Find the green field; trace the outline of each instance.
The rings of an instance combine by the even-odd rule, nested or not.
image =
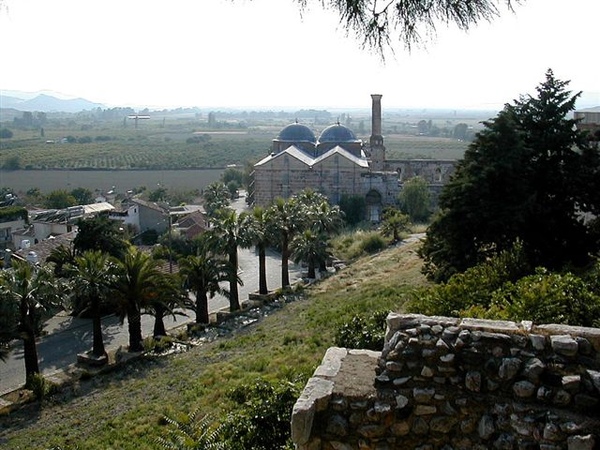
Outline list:
[[[16,158],[21,169],[133,169],[140,170],[221,168],[231,164],[243,165],[247,162],[256,162],[268,154],[272,140],[277,134],[247,132],[239,134],[208,134],[208,142],[188,143],[156,134],[150,135],[140,134],[132,139],[114,138],[109,141],[93,141],[89,143],[63,143],[58,135],[55,139],[29,138],[17,137],[8,142],[4,141],[0,155],[0,167],[6,167],[10,160]],[[468,143],[448,138],[401,135],[384,136],[388,159],[424,158],[429,159],[456,159],[462,157]],[[55,143],[46,143],[47,139]]]

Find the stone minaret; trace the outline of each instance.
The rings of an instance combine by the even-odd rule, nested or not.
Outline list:
[[[384,170],[385,162],[385,148],[383,143],[382,128],[381,99],[383,95],[377,94],[372,94],[372,124],[370,140],[371,160],[371,166],[372,170],[379,171]]]

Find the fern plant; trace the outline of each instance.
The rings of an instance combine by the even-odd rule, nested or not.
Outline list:
[[[157,443],[167,450],[221,450],[227,449],[222,439],[222,425],[214,425],[208,414],[201,417],[197,409],[181,421],[165,416],[164,419],[168,427],[163,437],[157,438]]]

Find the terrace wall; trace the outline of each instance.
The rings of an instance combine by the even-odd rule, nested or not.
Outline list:
[[[591,450],[600,446],[600,330],[590,328],[467,319],[390,314],[387,319],[387,331],[383,352],[331,348],[295,405],[292,417],[292,434],[297,450],[397,449],[443,450],[462,449],[496,449]]]

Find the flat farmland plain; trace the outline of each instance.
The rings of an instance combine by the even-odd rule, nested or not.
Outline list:
[[[93,192],[106,192],[112,189],[122,193],[128,190],[144,186],[150,189],[155,189],[159,184],[167,189],[184,190],[202,189],[207,185],[220,179],[223,169],[166,170],[48,170],[20,170],[12,171],[0,170],[0,187],[7,187],[19,194],[25,193],[28,189],[38,188],[45,193],[60,189],[72,190],[79,187],[87,188]]]

